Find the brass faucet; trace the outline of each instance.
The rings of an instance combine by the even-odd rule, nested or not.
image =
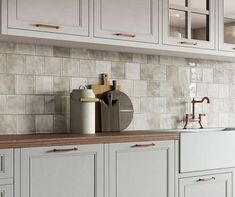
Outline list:
[[[185,120],[185,124],[183,129],[186,129],[189,122],[198,122],[200,126],[200,129],[204,128],[203,127],[201,121],[202,121],[202,117],[207,115],[205,114],[199,114],[199,116],[200,117],[196,118],[195,108],[195,104],[198,103],[202,103],[206,100],[209,105],[210,101],[208,97],[205,97],[201,100],[195,100],[195,98],[193,98],[192,102],[191,100],[192,106],[192,114],[186,114]]]

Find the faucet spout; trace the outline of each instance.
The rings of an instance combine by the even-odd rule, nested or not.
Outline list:
[[[208,97],[204,97],[201,101],[202,101],[202,103],[206,100],[208,104],[210,103],[210,99]]]

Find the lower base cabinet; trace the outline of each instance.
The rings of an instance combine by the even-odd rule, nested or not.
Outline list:
[[[183,178],[179,180],[179,197],[232,197],[232,173],[228,173],[224,174],[217,174],[198,177]]]
[[[54,147],[40,148],[31,148],[21,149],[21,186],[21,197],[104,197],[103,192],[103,145],[83,145],[79,146]]]
[[[127,143],[88,145],[54,147],[34,148],[23,148],[18,150],[18,155],[20,163],[17,169],[20,170],[19,176],[20,176],[18,185],[20,188],[21,197],[174,197],[174,141],[158,141],[156,142],[139,142]],[[12,197],[11,195],[7,195],[2,197]]]
[[[13,185],[0,185],[0,197],[13,197]]]
[[[109,174],[110,192],[109,197],[174,197],[174,186],[173,188],[174,180],[174,142],[170,141],[162,142],[149,142],[131,143],[109,144]]]

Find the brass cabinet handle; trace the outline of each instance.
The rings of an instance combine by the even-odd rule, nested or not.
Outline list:
[[[212,178],[201,178],[196,181],[198,182],[202,182],[215,180],[217,178],[214,177],[210,177]]]
[[[123,33],[114,33],[114,35],[119,36],[127,37],[134,38],[137,36],[135,34]]]
[[[140,148],[143,147],[141,148],[148,147],[152,147],[156,145],[153,143],[149,144],[136,144],[131,147],[134,148]]]
[[[100,100],[101,99],[95,98],[80,98],[80,102],[99,102]]]
[[[196,46],[198,44],[195,42],[190,42],[186,41],[182,41],[178,43],[188,45]]]
[[[76,151],[79,149],[75,147],[74,148],[62,149],[57,149],[49,150],[48,153],[53,152],[67,152]]]
[[[61,27],[57,25],[41,24],[36,24],[33,26],[40,27],[49,28],[58,29]]]

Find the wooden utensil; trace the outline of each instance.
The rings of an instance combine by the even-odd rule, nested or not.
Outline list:
[[[101,104],[101,128],[102,132],[113,131],[120,131],[120,121],[119,110],[120,112],[119,105],[119,101],[117,100],[113,100],[113,95],[111,94],[109,94],[107,98],[104,100],[108,100],[108,104],[106,104],[102,99]]]

